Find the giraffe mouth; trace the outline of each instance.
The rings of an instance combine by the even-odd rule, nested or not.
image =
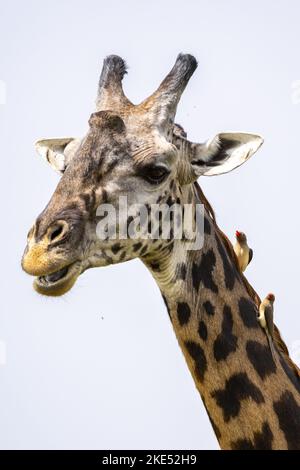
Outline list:
[[[77,279],[81,272],[81,262],[75,262],[65,266],[59,270],[40,276],[36,277],[34,281],[34,288],[39,294],[51,296],[60,296],[64,294],[72,288]]]

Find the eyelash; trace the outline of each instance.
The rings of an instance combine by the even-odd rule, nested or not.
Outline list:
[[[151,184],[159,184],[164,181],[169,174],[170,173],[165,167],[157,166],[153,166],[149,167],[143,168],[142,177]],[[153,178],[153,173],[151,176],[151,172],[155,173],[155,171],[160,171],[163,173],[157,178],[154,176]]]

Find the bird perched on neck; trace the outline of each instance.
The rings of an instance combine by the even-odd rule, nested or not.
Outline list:
[[[239,266],[243,273],[251,261],[253,257],[253,250],[248,246],[246,234],[237,230],[235,236],[236,234],[236,242],[234,246],[234,250],[237,257]]]
[[[273,293],[269,293],[266,297],[261,303],[259,307],[259,315],[258,320],[261,326],[265,330],[268,340],[270,349],[274,360],[275,360],[275,351],[273,343],[274,323],[273,324],[274,310],[274,305],[275,297]]]

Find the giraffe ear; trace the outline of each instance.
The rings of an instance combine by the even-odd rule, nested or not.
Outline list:
[[[212,139],[203,144],[192,144],[191,163],[194,173],[197,177],[202,175],[211,176],[227,173],[245,163],[259,148],[263,144],[263,139],[259,135],[244,133],[219,133]]]
[[[80,139],[70,138],[56,138],[54,139],[44,139],[38,140],[35,144],[35,148],[38,154],[44,158],[50,165],[54,170],[61,174],[63,174],[68,164],[75,154],[80,145],[81,141]]]

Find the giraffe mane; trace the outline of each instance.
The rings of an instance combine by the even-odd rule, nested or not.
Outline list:
[[[206,209],[214,224],[218,234],[222,241],[231,260],[234,262],[235,266],[239,273],[242,281],[249,295],[255,303],[258,309],[261,302],[261,300],[259,296],[240,269],[237,257],[234,251],[232,243],[222,230],[219,227],[217,223],[215,213],[211,205],[204,194],[200,186],[197,181],[194,184],[194,185],[199,198],[204,205]],[[273,335],[274,342],[278,350],[282,356],[286,361],[296,376],[296,377],[300,382],[300,370],[298,366],[293,362],[289,354],[288,348],[282,337],[278,328],[274,323],[274,337]]]

